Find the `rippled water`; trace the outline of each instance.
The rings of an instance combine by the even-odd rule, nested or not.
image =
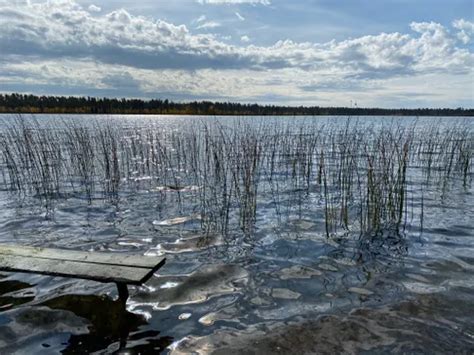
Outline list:
[[[209,353],[376,353],[387,352],[410,353],[472,353],[474,349],[474,202],[470,169],[467,178],[455,175],[446,183],[422,184],[423,175],[414,167],[410,171],[403,233],[394,234],[390,228],[379,231],[377,236],[349,231],[327,235],[319,191],[311,185],[301,199],[297,189],[272,192],[262,183],[258,196],[252,230],[241,230],[231,205],[229,230],[208,227],[199,202],[202,187],[186,181],[186,171],[177,186],[137,173],[126,178],[134,183],[123,188],[114,199],[100,191],[95,191],[91,198],[70,189],[54,199],[53,211],[46,210],[42,196],[14,194],[5,183],[0,191],[0,243],[149,255],[166,255],[167,264],[143,287],[130,287],[131,295],[125,312],[113,300],[116,296],[115,285],[0,271],[0,353],[113,352],[123,348],[134,352]],[[232,130],[235,124],[294,126],[296,132],[305,124],[343,128],[347,119],[334,117],[306,118],[266,117],[262,118],[147,117],[133,116],[96,117],[83,116],[37,116],[38,124],[50,127],[65,120],[91,126],[104,122],[122,130],[139,127],[147,131],[186,132],[200,127],[220,124]],[[415,126],[415,132],[423,132],[428,126],[473,128],[474,120],[455,118],[366,118],[358,118],[357,126],[370,128],[388,125]],[[4,124],[16,119],[11,116],[2,116]]]

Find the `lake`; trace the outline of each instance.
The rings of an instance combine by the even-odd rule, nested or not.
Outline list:
[[[117,296],[115,285],[35,275],[0,272],[0,353],[114,353],[234,353],[471,353],[474,349],[474,277],[473,118],[441,117],[257,117],[33,115],[28,116],[0,115],[0,243],[167,257],[167,264],[143,287],[131,287],[126,311],[119,310],[113,299]]]

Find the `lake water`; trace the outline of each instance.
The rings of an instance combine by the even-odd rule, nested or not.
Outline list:
[[[0,243],[151,256],[166,255],[167,263],[144,287],[131,287],[126,312],[119,308],[115,285],[21,273],[0,273],[0,353],[159,353],[366,353],[470,353],[474,352],[474,211],[472,158],[474,118],[306,117],[85,116],[4,116],[0,116]]]

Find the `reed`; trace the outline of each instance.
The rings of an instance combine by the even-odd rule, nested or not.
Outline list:
[[[315,121],[291,124],[272,123],[251,124],[241,121],[232,124],[195,122],[190,128],[179,131],[152,126],[115,127],[110,120],[85,124],[64,120],[50,127],[27,116],[3,122],[0,134],[0,157],[1,185],[10,191],[12,198],[38,198],[48,211],[53,211],[57,200],[73,196],[84,198],[89,203],[116,201],[120,194],[146,189],[153,192],[161,205],[174,204],[184,211],[198,212],[201,217],[201,226],[205,233],[219,232],[226,236],[236,225],[248,239],[254,234],[258,219],[258,204],[272,201],[279,224],[283,224],[293,216],[324,215],[324,229],[327,237],[352,232],[375,235],[391,227],[401,234],[408,217],[408,201],[413,198],[412,185],[422,184],[423,188],[440,187],[445,191],[453,184],[461,182],[466,189],[470,188],[472,177],[472,131],[461,126],[439,127],[400,126],[395,123],[371,129],[360,122],[348,119],[343,125],[320,125]]]

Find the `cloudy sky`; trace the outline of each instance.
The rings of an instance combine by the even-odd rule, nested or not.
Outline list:
[[[349,106],[352,99],[360,106],[397,107],[474,107],[474,12],[472,0],[140,0],[0,0],[0,91],[42,94],[153,98],[166,98],[183,101],[202,99],[294,105]]]

